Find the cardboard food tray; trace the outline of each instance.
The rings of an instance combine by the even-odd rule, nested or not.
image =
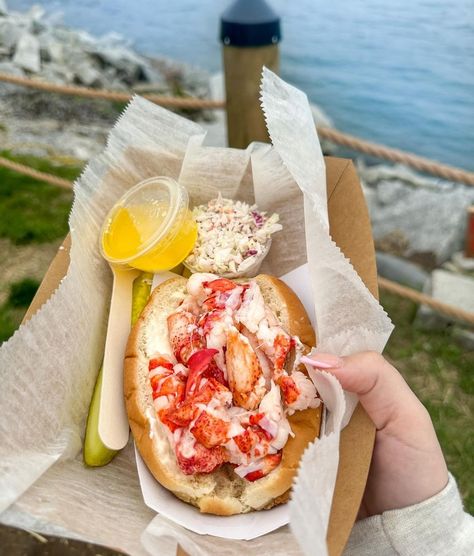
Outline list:
[[[374,248],[369,217],[364,198],[355,169],[351,161],[332,157],[325,157],[326,169],[328,209],[331,236],[344,254],[348,258],[371,293],[378,298],[377,277]],[[354,413],[348,426],[342,431],[340,447],[340,460],[328,531],[328,548],[330,556],[337,556],[341,554],[347,541],[358,511],[365,486],[370,463],[375,435],[375,428],[360,404]],[[51,264],[25,316],[25,321],[31,317],[53,293],[66,273],[68,268],[70,240],[68,235]],[[178,554],[185,554],[179,549]]]

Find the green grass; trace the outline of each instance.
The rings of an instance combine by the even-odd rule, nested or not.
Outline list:
[[[0,343],[8,339],[18,327],[39,286],[39,282],[29,278],[27,278],[11,284],[8,299],[0,308]]]
[[[4,168],[0,168],[0,238],[8,238],[14,243],[19,245],[23,244],[48,242],[66,236],[68,229],[68,217],[72,200],[72,191],[65,190],[33,179]],[[59,166],[45,160],[29,156],[12,156],[7,152],[0,152],[0,155],[33,167],[41,171],[57,175],[72,181],[77,177],[81,170],[78,166]]]
[[[474,352],[468,351],[455,342],[449,329],[442,331],[428,331],[417,328],[412,323],[415,305],[394,295],[382,294],[381,301],[394,322],[396,327],[386,349],[385,354],[400,371],[430,413],[450,470],[456,478],[463,496],[466,510],[474,514],[474,436],[473,432],[474,414]]]

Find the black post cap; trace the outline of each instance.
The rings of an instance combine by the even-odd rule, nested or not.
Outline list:
[[[221,15],[221,26],[220,39],[226,45],[241,47],[248,47],[263,46],[278,43],[281,39],[280,18],[268,4],[263,0],[237,0]]]

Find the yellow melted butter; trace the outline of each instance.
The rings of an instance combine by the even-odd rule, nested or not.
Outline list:
[[[171,269],[181,263],[193,248],[197,237],[197,227],[190,211],[186,209],[185,213],[178,215],[177,222],[182,222],[178,230],[176,222],[172,223],[161,239],[144,253],[138,256],[144,246],[153,236],[164,220],[168,212],[168,205],[163,203],[146,204],[119,208],[112,218],[102,238],[102,244],[104,252],[109,258],[121,260],[130,259],[127,264],[141,270],[152,272]]]

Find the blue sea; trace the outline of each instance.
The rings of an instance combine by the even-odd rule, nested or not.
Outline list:
[[[331,117],[338,129],[371,140],[426,156],[458,167],[474,170],[474,0],[399,0],[391,2],[384,0],[268,0],[281,17],[283,31],[281,73],[284,78],[301,89]],[[137,50],[147,54],[164,55],[215,71],[221,69],[221,54],[218,39],[219,17],[230,2],[225,0],[45,0],[41,4],[48,13],[61,12],[65,24],[99,35],[114,31],[129,39]],[[7,0],[10,9],[25,10],[36,2],[29,0]]]

